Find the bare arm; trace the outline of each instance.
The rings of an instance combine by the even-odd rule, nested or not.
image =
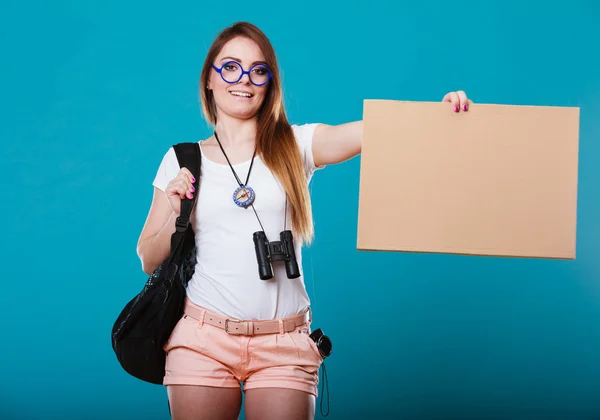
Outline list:
[[[170,242],[171,236],[175,231],[175,221],[177,216],[171,207],[165,193],[159,189],[155,187],[152,203],[145,224],[138,240],[137,249],[137,254],[141,261],[143,271],[149,275],[167,258],[170,252]]]
[[[361,151],[363,124],[362,120],[334,126],[323,124],[319,124],[316,128],[313,137],[313,158],[316,166],[336,164],[347,160],[358,155]]]
[[[363,130],[363,121],[356,121],[333,126],[334,125],[319,124],[315,130],[313,138],[313,157],[316,166],[335,164],[343,162],[361,153]],[[467,97],[464,91],[448,92],[441,101],[451,103],[454,112],[467,111],[469,106],[472,102]]]

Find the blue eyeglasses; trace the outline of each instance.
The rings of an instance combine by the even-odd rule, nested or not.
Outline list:
[[[213,64],[212,66],[216,72],[218,72],[223,80],[230,84],[238,83],[242,78],[244,74],[248,74],[251,83],[257,86],[263,86],[271,79],[272,73],[266,65],[258,63],[253,65],[249,70],[245,71],[240,63],[233,61],[228,61],[219,68]]]

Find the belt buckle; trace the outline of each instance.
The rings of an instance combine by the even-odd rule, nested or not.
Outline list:
[[[224,328],[226,333],[229,334],[234,335],[234,333],[229,331],[228,327],[229,325],[230,320],[228,318],[226,319],[225,320]]]
[[[248,325],[246,322],[242,321],[235,320],[233,321],[227,318],[226,320],[225,318],[225,324],[224,326],[225,332],[231,335],[249,335],[248,332]],[[230,323],[234,323],[240,325],[244,324],[246,326],[245,327],[242,332],[241,328],[237,331],[230,331],[229,329],[229,325]]]

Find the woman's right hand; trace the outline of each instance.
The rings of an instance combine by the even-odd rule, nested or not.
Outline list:
[[[186,197],[190,199],[193,198],[193,194],[195,191],[193,184],[195,180],[191,172],[186,168],[181,168],[177,176],[169,182],[165,190],[167,196],[171,207],[177,216],[180,216],[181,202]]]

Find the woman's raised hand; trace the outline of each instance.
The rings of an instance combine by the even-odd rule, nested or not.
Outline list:
[[[190,171],[186,168],[181,168],[177,176],[169,182],[165,190],[167,196],[172,209],[178,217],[181,210],[181,200],[186,198],[192,199],[195,192],[195,189],[193,185],[195,179]]]

